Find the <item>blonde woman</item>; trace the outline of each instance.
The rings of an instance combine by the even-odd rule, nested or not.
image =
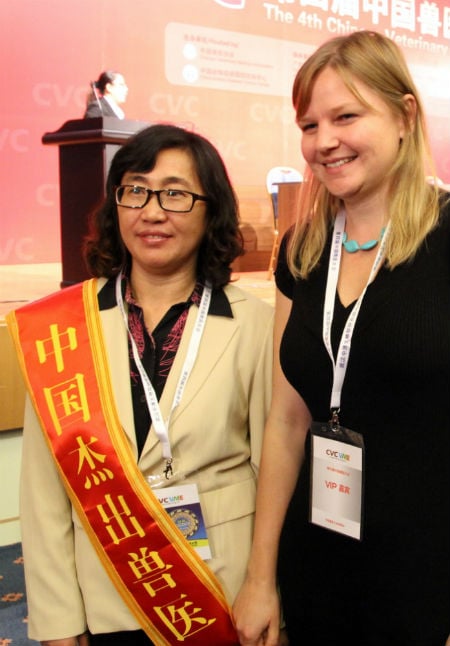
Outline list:
[[[431,173],[423,107],[401,52],[393,42],[380,34],[362,31],[324,43],[299,70],[292,89],[296,120],[302,132],[302,152],[309,168],[296,227],[282,244],[276,275],[275,359],[272,404],[266,428],[257,500],[256,525],[247,578],[233,609],[241,645],[276,645],[280,615],[277,588],[279,583],[287,632],[292,646],[380,646],[444,646],[450,633],[450,419],[447,411],[450,388],[450,214],[447,195],[425,178]]]

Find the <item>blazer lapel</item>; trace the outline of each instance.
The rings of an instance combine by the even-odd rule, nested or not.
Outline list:
[[[193,398],[201,389],[211,372],[219,361],[237,330],[238,326],[236,319],[210,315],[207,319],[198,354],[179,405],[172,413],[171,422],[175,421],[183,412]],[[176,392],[178,381],[187,352],[198,311],[197,306],[191,306],[179,347],[160,400],[160,406],[163,419],[167,420],[170,414]],[[152,425],[143,450],[142,457],[152,451],[159,451],[159,458],[161,453],[158,439]]]

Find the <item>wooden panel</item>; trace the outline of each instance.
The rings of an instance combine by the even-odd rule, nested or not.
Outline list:
[[[288,228],[296,221],[298,210],[297,204],[299,195],[299,192],[302,182],[292,182],[288,183],[279,183],[278,202],[278,228],[280,240]]]
[[[241,229],[244,239],[245,255],[237,259],[233,264],[233,272],[265,271],[268,267],[274,238],[274,219],[271,199],[265,185],[242,185],[235,187],[239,202]]]
[[[4,321],[0,321],[0,431],[10,430],[23,427],[23,420],[25,393],[25,389],[14,348]]]
[[[245,247],[250,251],[270,251],[272,246],[274,225],[273,212],[271,199],[266,189],[265,185],[242,185],[236,187],[236,192],[238,196],[241,222],[243,227],[249,232],[250,228],[253,230],[256,243]]]

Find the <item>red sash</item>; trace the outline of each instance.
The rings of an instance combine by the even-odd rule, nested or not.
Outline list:
[[[8,315],[6,319],[15,343],[28,390],[68,494],[105,569],[130,610],[149,637],[159,646],[184,642],[193,646],[229,646],[238,644],[225,597],[218,581],[178,530],[152,492],[138,468],[120,424],[114,401],[97,300],[97,281],[93,279],[63,290],[59,293],[28,305]]]

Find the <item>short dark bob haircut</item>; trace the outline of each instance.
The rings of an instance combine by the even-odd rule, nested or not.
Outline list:
[[[159,152],[169,149],[179,149],[187,151],[192,157],[204,195],[208,197],[206,216],[206,232],[199,250],[197,268],[197,279],[203,282],[208,280],[214,288],[224,287],[230,280],[232,262],[243,253],[243,241],[239,226],[238,201],[229,179],[227,171],[219,153],[209,141],[200,135],[172,125],[158,124],[147,127],[132,137],[114,156],[108,173],[105,201],[91,220],[90,233],[84,243],[84,255],[88,269],[93,276],[110,278],[131,265],[131,257],[120,236],[115,198],[115,187],[120,185],[125,172],[149,173],[155,167]]]

